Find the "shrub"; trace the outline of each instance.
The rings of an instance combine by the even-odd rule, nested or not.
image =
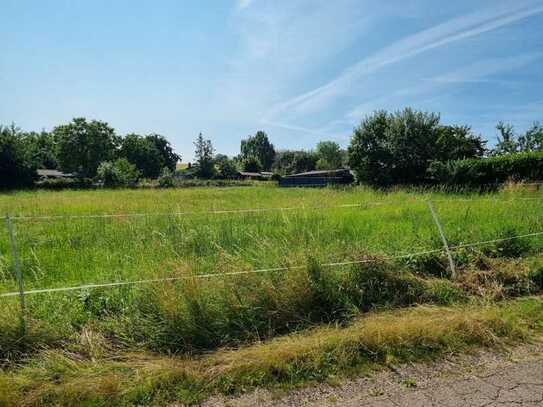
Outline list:
[[[446,162],[433,162],[428,169],[429,178],[436,183],[457,186],[473,186],[478,187],[483,185],[498,184],[511,180],[516,182],[527,181],[537,181],[543,179],[543,152],[531,152],[527,153],[521,153],[478,159],[459,160]]]
[[[368,311],[376,307],[389,306],[408,306],[421,302],[424,297],[426,289],[424,282],[411,274],[397,270],[384,263],[375,263],[373,264],[362,264],[352,269],[350,277],[352,280],[357,291],[360,293],[356,302],[357,307],[363,311]]]
[[[174,177],[172,172],[169,168],[165,167],[164,167],[160,175],[157,180],[158,182],[159,187],[164,188],[169,188],[174,186],[175,182]]]
[[[93,180],[89,178],[63,178],[59,179],[49,179],[41,180],[35,183],[36,187],[42,189],[56,190],[69,189],[80,189],[93,188]]]
[[[109,161],[103,162],[99,165],[97,172],[97,178],[104,186],[111,187],[123,187],[135,186],[139,178],[140,174],[136,167],[125,159],[118,159],[112,162]]]
[[[260,162],[257,157],[253,156],[248,156],[244,158],[243,157],[242,164],[243,170],[247,172],[252,172],[257,173],[261,171],[262,171],[262,166]]]
[[[236,179],[238,176],[238,169],[234,160],[232,160],[227,157],[217,162],[217,177],[221,179]]]
[[[448,263],[444,257],[439,253],[431,253],[427,254],[418,256],[414,256],[406,260],[405,263],[408,269],[415,273],[432,276],[439,277],[448,277],[450,273],[448,269]]]
[[[501,239],[510,239],[496,242],[493,247],[484,248],[483,252],[490,257],[503,258],[515,258],[520,257],[524,254],[529,252],[531,248],[531,244],[528,239],[514,238],[522,233],[511,227],[503,229],[499,235]]]

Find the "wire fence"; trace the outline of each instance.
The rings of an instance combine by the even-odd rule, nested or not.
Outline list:
[[[197,211],[146,212],[132,213],[98,214],[85,214],[37,215],[19,215],[9,217],[13,221],[38,221],[72,219],[131,218],[130,217],[142,218],[149,217],[171,217],[203,215],[240,214],[288,211],[337,209],[360,208],[385,205],[390,206],[402,206],[406,204],[427,204],[428,201],[419,199],[410,199],[402,202],[380,200],[335,205],[307,206],[303,205],[284,207],[254,208],[241,208],[217,210]],[[451,202],[474,202],[489,201],[499,203],[506,203],[518,201],[532,201],[543,200],[543,197],[520,197],[508,199],[484,198],[433,199],[432,202],[440,203]]]
[[[308,265],[294,265],[290,266],[282,266],[269,268],[245,270],[221,273],[211,273],[195,275],[161,278],[113,282],[105,283],[53,288],[28,290],[29,291],[22,291],[23,296],[29,295],[83,290],[92,289],[156,283],[195,279],[203,279],[218,278],[241,275],[266,273],[302,269],[306,268]],[[446,250],[453,251],[460,249],[481,246],[520,239],[539,236],[543,236],[543,231],[509,237],[469,243],[451,246],[447,245],[447,248],[434,249],[391,256],[385,256],[373,259],[351,260],[320,264],[321,267],[337,267],[360,264],[373,263],[381,261],[405,259],[426,255],[445,252]],[[13,297],[22,295],[20,291],[1,293],[0,297]]]
[[[87,219],[133,217],[173,216],[209,214],[215,215],[226,214],[258,213],[274,211],[313,210],[359,208],[380,205],[405,205],[405,203],[423,203],[427,204],[440,235],[443,244],[442,248],[382,257],[378,259],[349,260],[338,262],[320,264],[324,267],[337,267],[355,264],[368,263],[384,260],[395,260],[445,252],[448,258],[452,276],[455,279],[455,264],[451,252],[459,249],[499,243],[511,240],[528,238],[543,235],[543,231],[508,237],[474,242],[451,246],[448,242],[445,233],[431,202],[418,199],[414,199],[402,202],[388,201],[369,201],[361,203],[354,203],[324,206],[308,206],[302,205],[285,207],[228,209],[222,210],[165,212],[110,214],[70,215],[60,215],[38,216],[28,215],[10,217],[6,215],[6,222],[15,268],[15,276],[19,290],[0,294],[0,298],[20,296],[21,309],[25,309],[25,296],[29,295],[114,287],[157,283],[181,280],[218,278],[238,275],[274,272],[305,268],[307,265],[280,266],[276,267],[219,273],[202,274],[196,275],[112,282],[96,283],[65,287],[24,290],[24,282],[15,240],[12,221],[74,219]],[[519,197],[511,199],[478,198],[437,199],[433,202],[466,202],[488,200],[499,202],[527,201],[540,200],[540,197]]]

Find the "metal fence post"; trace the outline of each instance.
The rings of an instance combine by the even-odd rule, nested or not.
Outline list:
[[[451,275],[452,279],[456,279],[456,271],[455,264],[453,260],[445,234],[442,226],[438,218],[432,203],[431,201],[427,201],[428,205],[434,221],[438,228],[443,244],[445,250],[448,257],[449,264],[451,271]]]
[[[22,313],[23,316],[26,309],[24,291],[24,287],[23,276],[21,270],[19,258],[17,250],[16,243],[13,231],[13,226],[9,214],[6,214],[5,220],[6,222],[10,242],[15,265],[15,275],[18,283],[20,302]],[[24,315],[23,317],[23,324],[24,322]]]

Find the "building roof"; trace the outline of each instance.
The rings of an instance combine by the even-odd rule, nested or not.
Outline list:
[[[340,176],[348,174],[351,172],[347,169],[337,169],[335,170],[318,170],[305,172],[291,175],[287,176],[288,177],[319,177],[336,176]]]
[[[39,169],[38,168],[37,173],[40,177],[55,177],[59,178],[70,177],[74,177],[75,175],[71,173],[64,173],[60,171],[52,169]]]
[[[260,173],[254,172],[246,172],[242,171],[238,173],[241,174],[239,175],[250,177],[261,177],[264,176]]]

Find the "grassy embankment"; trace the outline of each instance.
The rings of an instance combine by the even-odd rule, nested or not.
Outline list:
[[[322,377],[311,369],[333,372],[360,365],[364,361],[382,361],[384,355],[432,353],[474,343],[487,344],[490,338],[523,336],[540,323],[534,310],[541,310],[539,300],[513,304],[502,309],[479,309],[477,304],[537,293],[542,287],[541,236],[454,251],[460,271],[458,280],[451,282],[442,253],[390,261],[384,257],[440,248],[440,240],[424,201],[432,198],[452,245],[543,231],[542,201],[518,198],[541,198],[541,192],[523,189],[482,196],[459,194],[393,192],[386,194],[363,189],[339,190],[290,190],[257,188],[243,188],[176,190],[27,192],[0,195],[0,210],[13,215],[39,215],[180,212],[262,207],[309,207],[364,203],[363,207],[336,209],[299,209],[258,213],[78,219],[14,220],[27,289],[160,277],[185,276],[301,264],[303,269],[201,280],[195,279],[141,286],[28,296],[28,331],[21,336],[16,298],[1,298],[3,311],[0,321],[0,357],[5,361],[0,383],[10,383],[8,397],[35,401],[75,396],[73,400],[107,396],[103,387],[97,395],[82,395],[78,379],[95,380],[97,386],[108,386],[119,402],[172,397],[191,399],[212,390],[238,390],[246,385],[280,382],[295,382]],[[428,325],[427,331],[388,332],[400,342],[384,342],[373,348],[365,346],[373,331],[364,328],[364,338],[352,335],[367,318],[347,329],[335,328],[305,362],[303,347],[310,339],[281,339],[240,352],[263,351],[249,374],[239,373],[235,363],[224,364],[223,355],[239,355],[223,351],[201,358],[194,354],[227,346],[240,346],[323,323],[345,324],[367,311],[423,304],[449,305],[470,303],[464,323],[462,311],[439,309],[407,311],[414,324],[456,312],[457,317]],[[15,290],[5,232],[0,239],[0,292]],[[195,377],[184,373],[170,382],[168,370],[182,362],[145,352],[194,356],[187,362]],[[343,360],[333,352],[328,368],[322,370],[312,358],[327,358],[327,340],[341,352],[346,337],[352,339]],[[322,263],[364,259],[376,260],[371,263],[329,268]],[[299,343],[300,369],[294,368],[280,357],[299,359],[285,344]],[[147,379],[150,388],[137,381],[140,391],[127,384],[132,373]],[[59,374],[59,385],[42,386],[49,374]],[[217,363],[218,377],[207,377],[208,363]],[[101,371],[119,379],[108,384],[96,376]],[[272,370],[265,358],[279,358]],[[287,374],[275,370],[281,366],[293,371]],[[426,348],[424,335],[433,336]],[[397,318],[376,314],[369,318]],[[391,326],[403,327],[403,318]],[[139,357],[126,356],[137,350]],[[122,360],[108,362],[112,356]]]

